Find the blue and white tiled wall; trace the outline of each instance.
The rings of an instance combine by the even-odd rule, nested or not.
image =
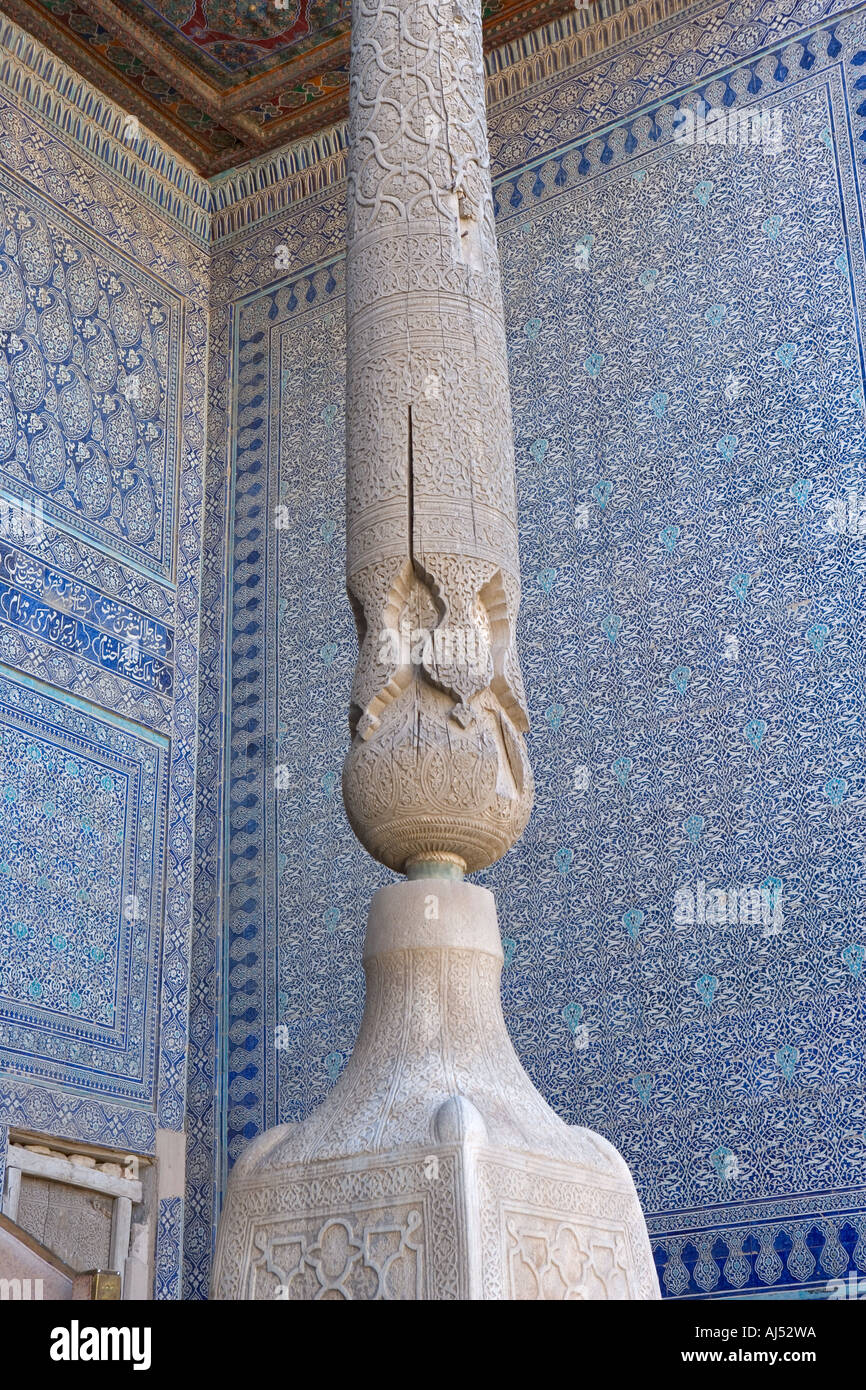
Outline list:
[[[514,396],[524,589],[520,636],[532,709],[537,805],[524,841],[483,879],[496,891],[507,954],[503,993],[510,1029],[534,1082],[566,1118],[597,1128],[618,1144],[636,1174],[668,1296],[826,1296],[829,1281],[866,1266],[862,756],[864,419],[860,318],[865,279],[860,186],[866,154],[866,15],[833,3],[698,3],[635,38],[565,62],[491,106],[490,125]],[[157,1230],[157,1294],[203,1297],[224,1168],[262,1126],[307,1114],[332,1084],[351,1049],[362,1009],[361,941],[369,896],[386,877],[353,842],[338,795],[355,640],[343,586],[343,201],[338,183],[208,243],[208,191],[146,141],[135,162],[118,138],[123,113],[67,94],[35,110],[30,72],[50,87],[60,68],[29,40],[4,29],[12,57],[0,95],[0,926],[0,1124],[151,1153],[157,1128],[189,1130],[188,1196],[163,1202]],[[721,110],[781,112],[781,147],[684,145],[674,140],[674,118],[700,98]],[[731,885],[769,909],[755,921],[717,908]],[[211,450],[204,526],[201,530],[207,384]],[[274,764],[287,766],[288,789],[273,793]],[[274,270],[275,246],[287,247],[292,271]],[[197,893],[192,917],[193,793]]]
[[[496,892],[507,955],[502,994],[515,1043],[535,1083],[565,1118],[599,1129],[619,1146],[637,1176],[667,1296],[827,1296],[829,1281],[866,1262],[866,1108],[864,1104],[863,745],[862,537],[838,510],[866,493],[860,311],[865,288],[859,185],[864,166],[866,17],[832,18],[841,5],[700,4],[654,29],[495,105],[489,114],[514,399],[524,592],[520,637],[533,718],[530,746],[538,784],[536,810],[522,843],[482,879]],[[231,423],[233,548],[228,616],[229,759],[223,935],[209,885],[199,923],[209,990],[222,942],[227,1063],[215,1118],[204,1080],[191,1105],[199,1227],[186,1290],[204,1290],[212,1134],[224,1124],[229,1162],[261,1127],[307,1114],[332,1085],[352,1047],[364,999],[359,953],[370,894],[386,877],[353,842],[338,795],[355,640],[343,588],[343,191],[337,187],[249,230],[220,250],[214,279],[232,312],[218,345],[223,406]],[[700,98],[715,109],[781,112],[782,146],[684,144],[674,139],[674,120]],[[281,279],[271,261],[277,244],[289,247],[293,272]],[[208,524],[221,535],[224,493],[214,489]],[[757,917],[718,906],[731,886]],[[274,792],[275,763],[289,785]],[[207,1038],[194,1064],[206,1072]]]
[[[156,1129],[183,1129],[188,1000],[201,499],[203,491],[203,401],[207,316],[206,252],[199,207],[177,188],[184,176],[144,137],[135,155],[117,136],[124,114],[101,100],[5,20],[1,36],[6,60],[0,90],[0,1117],[4,1143],[9,1125],[131,1152],[153,1152]],[[181,1258],[179,1219],[158,1233],[159,1295],[175,1297]]]

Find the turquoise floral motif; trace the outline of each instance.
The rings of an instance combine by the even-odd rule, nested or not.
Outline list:
[[[790,1082],[796,1069],[799,1059],[799,1050],[790,1044],[785,1043],[775,1052],[775,1060],[786,1080]]]
[[[562,1010],[562,1016],[572,1034],[575,1034],[582,1021],[584,1010],[580,1004],[573,1002],[568,1002]]]
[[[729,582],[729,586],[738,599],[742,602],[744,602],[752,582],[751,575],[741,572],[733,576]]]
[[[770,910],[774,911],[781,897],[783,882],[779,877],[773,876],[768,876],[761,885],[761,893]]]
[[[552,730],[557,731],[560,729],[565,712],[565,706],[560,703],[555,703],[548,707],[545,713],[545,718]]]
[[[591,490],[591,495],[602,510],[605,509],[613,491],[613,483],[607,480],[599,480],[593,486]]]
[[[332,934],[340,920],[340,911],[336,906],[332,906],[327,909],[323,915],[323,921],[328,932]]]
[[[743,731],[748,741],[756,750],[760,749],[768,726],[765,720],[758,718],[749,721],[745,726]]]
[[[849,264],[847,256],[844,252],[840,252],[835,259],[834,264],[836,269],[847,277],[849,273]]]
[[[813,481],[810,479],[799,479],[794,482],[789,489],[789,493],[796,501],[801,508],[805,506],[813,489]]]
[[[669,401],[669,397],[667,393],[663,391],[656,391],[649,397],[649,405],[654,414],[659,418],[663,417]]]
[[[278,1016],[282,1019],[289,1001],[289,995],[284,991],[278,991]]]
[[[574,857],[574,853],[572,849],[567,847],[560,847],[556,852],[554,856],[554,862],[557,869],[561,875],[566,876],[570,870]]]
[[[632,172],[632,180],[640,186],[644,181],[646,177],[647,171],[645,168],[640,168]]]
[[[664,527],[659,533],[659,539],[671,554],[674,550],[681,532],[679,526],[671,524]]]
[[[680,695],[684,694],[689,684],[692,673],[691,668],[684,665],[680,665],[673,669],[670,674],[670,680]]]
[[[549,441],[545,438],[537,438],[529,447],[529,452],[535,463],[539,466],[543,461],[549,448]]]
[[[630,908],[622,916],[622,923],[631,939],[636,942],[641,928],[645,920],[645,914],[643,910],[639,908]]]
[[[326,426],[331,426],[336,418],[338,406],[334,404],[329,404],[321,411],[321,417]]]
[[[706,311],[705,316],[706,322],[713,328],[719,327],[726,316],[727,311],[726,306],[719,304],[710,306]]]
[[[326,666],[330,666],[333,662],[337,654],[338,649],[336,643],[330,642],[323,645],[320,649],[320,657]]]
[[[863,387],[857,386],[850,393],[849,398],[852,404],[862,409],[864,405]]]
[[[320,785],[328,798],[332,800],[337,781],[337,774],[332,771],[328,771],[321,779]]]
[[[821,652],[826,644],[830,630],[827,624],[823,623],[815,623],[806,632],[806,637],[810,644],[817,653]]]
[[[776,240],[780,234],[782,223],[782,219],[780,215],[771,215],[763,221],[762,228],[764,234],[772,240]]]
[[[776,351],[775,355],[777,359],[783,367],[788,368],[791,366],[798,352],[798,347],[795,343],[785,342]]]
[[[697,814],[692,814],[683,821],[682,827],[686,834],[692,844],[697,844],[702,836],[705,823],[704,817]]]
[[[626,785],[633,767],[633,760],[628,757],[624,756],[618,758],[611,764],[611,768],[620,784],[623,789]]]
[[[333,520],[327,520],[320,526],[320,534],[325,544],[330,544],[334,537],[336,530],[336,522]]]
[[[632,1085],[637,1094],[642,1105],[647,1106],[649,1102],[654,1081],[654,1077],[648,1073],[640,1073],[632,1078]]]
[[[288,856],[285,851],[281,851],[278,856],[278,869],[281,874],[284,871],[288,863]]]
[[[695,988],[697,993],[703,1004],[708,1008],[712,1005],[719,983],[718,978],[711,974],[703,974],[695,983]]]
[[[332,1083],[336,1080],[339,1074],[344,1060],[342,1052],[338,1051],[333,1051],[326,1056],[324,1060],[327,1073],[329,1078]]]
[[[621,626],[622,620],[620,616],[615,614],[610,614],[601,620],[601,628],[613,646],[616,642]]]
[[[832,777],[826,782],[823,789],[825,794],[828,798],[833,806],[839,806],[846,796],[848,789],[848,783],[844,778]]]
[[[288,600],[284,597],[279,599],[278,612],[278,624],[281,622],[288,608]]]
[[[854,978],[858,978],[861,974],[866,956],[866,947],[861,943],[850,943],[843,948],[840,954],[843,961]]]
[[[513,938],[502,938],[502,943],[504,955],[503,969],[508,969],[512,962],[516,949],[516,942]]]
[[[605,358],[603,354],[596,352],[592,352],[587,358],[584,364],[585,370],[591,378],[597,378],[603,366]]]
[[[536,317],[528,320],[524,325],[523,331],[526,337],[532,342],[537,340],[542,324],[542,320]]]
[[[539,572],[538,577],[539,586],[545,594],[550,594],[553,588],[558,572],[555,568],[545,568]]]
[[[696,200],[702,207],[706,207],[714,186],[713,182],[704,180],[698,183],[693,191],[693,195]]]
[[[639,284],[645,289],[653,286],[659,278],[659,270],[654,267],[648,267],[641,272],[638,278]]]
[[[717,440],[715,448],[727,463],[734,457],[738,447],[738,437],[732,434],[725,434]]]
[[[730,1181],[736,1170],[736,1158],[732,1150],[721,1144],[710,1156],[718,1177],[723,1181]]]

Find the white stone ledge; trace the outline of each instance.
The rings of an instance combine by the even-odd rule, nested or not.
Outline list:
[[[74,1163],[63,1157],[38,1153],[12,1143],[8,1149],[7,1168],[15,1168],[26,1174],[86,1188],[115,1197],[129,1198],[133,1202],[140,1202],[142,1198],[142,1185],[138,1180],[116,1177],[105,1173],[96,1168],[90,1168]]]

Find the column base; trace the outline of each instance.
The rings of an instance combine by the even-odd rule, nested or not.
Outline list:
[[[273,1128],[253,1141],[233,1169],[218,1235],[213,1298],[270,1300],[653,1299],[660,1296],[643,1215],[628,1168],[611,1144],[588,1130],[566,1125],[536,1092],[513,1050],[502,1015],[498,988],[502,959],[493,895],[474,885],[442,879],[420,879],[379,889],[371,906],[365,953],[367,1004],[355,1051],[330,1095],[306,1122]]]

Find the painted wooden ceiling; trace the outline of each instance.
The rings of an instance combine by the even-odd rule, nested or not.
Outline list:
[[[3,10],[83,76],[137,118],[203,174],[215,174],[343,118],[347,110],[350,0],[133,0],[4,0]],[[574,0],[484,0],[485,46],[492,47],[515,38],[574,7]]]

